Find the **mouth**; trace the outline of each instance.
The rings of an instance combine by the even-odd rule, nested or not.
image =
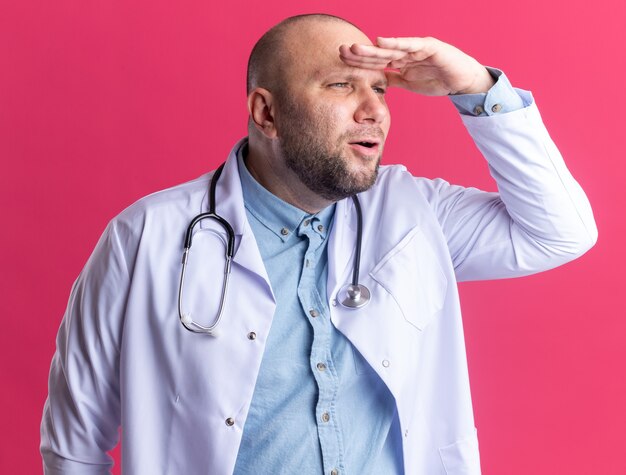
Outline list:
[[[368,148],[372,148],[378,145],[376,144],[378,143],[366,141],[360,141],[358,142],[354,142],[350,143],[353,145],[357,145]]]
[[[365,138],[363,139],[349,142],[350,147],[358,151],[362,154],[367,155],[374,155],[378,154],[380,147],[380,141],[376,139]]]

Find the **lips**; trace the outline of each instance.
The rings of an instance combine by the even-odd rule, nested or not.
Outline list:
[[[372,156],[370,157],[378,156],[380,150],[381,140],[377,138],[369,137],[360,137],[355,140],[353,139],[348,142],[349,146],[354,150],[358,152],[362,156]]]
[[[361,140],[363,141],[350,142],[351,145],[356,145],[368,148],[373,148],[378,146],[378,142],[377,141],[369,140]]]
[[[362,127],[354,128],[344,135],[344,137],[351,144],[356,144],[372,148],[372,147],[381,145],[385,139],[385,135],[382,129],[374,125]]]

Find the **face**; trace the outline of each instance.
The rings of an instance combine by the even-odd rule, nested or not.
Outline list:
[[[389,112],[384,99],[386,80],[384,72],[349,67],[339,60],[339,44],[365,43],[370,44],[369,40],[358,30],[347,24],[332,23],[322,25],[328,31],[320,32],[318,27],[314,35],[299,34],[299,40],[289,53],[301,60],[291,62],[283,89],[276,92],[277,107],[276,122],[280,152],[286,165],[309,190],[330,201],[336,201],[366,190],[374,184],[390,123]]]

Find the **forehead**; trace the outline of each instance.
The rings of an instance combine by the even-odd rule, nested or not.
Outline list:
[[[286,74],[291,79],[307,79],[314,80],[335,72],[351,72],[355,74],[366,71],[351,67],[342,62],[339,56],[339,47],[343,44],[350,45],[355,43],[366,44],[372,44],[368,37],[354,26],[347,23],[339,22],[306,22],[300,25],[295,25],[285,37]],[[384,74],[378,71],[378,75]],[[370,70],[370,74],[375,72]]]

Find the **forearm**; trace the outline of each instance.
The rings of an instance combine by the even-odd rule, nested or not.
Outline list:
[[[121,320],[125,303],[125,284],[128,280],[126,265],[119,249],[119,242],[114,229],[109,226],[72,289],[67,309],[57,336],[56,351],[52,361],[49,380],[49,390],[41,425],[41,451],[46,473],[90,473],[98,474],[109,473],[113,460],[106,454],[117,444],[120,415],[119,380],[118,363]]]

